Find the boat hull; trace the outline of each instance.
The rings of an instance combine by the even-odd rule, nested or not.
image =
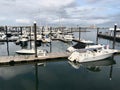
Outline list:
[[[90,52],[81,53],[77,52],[73,52],[68,58],[70,61],[83,62],[88,62],[93,61],[102,60],[110,57],[116,52],[113,50],[104,50],[106,51],[96,52],[97,53],[93,52],[89,51]]]
[[[36,53],[34,52],[36,51],[32,50],[23,49],[15,52],[18,54],[22,54],[31,55]]]
[[[35,50],[33,49],[28,50],[30,49],[24,49],[16,51],[17,54],[27,55],[31,55],[35,54]],[[37,54],[40,56],[45,56],[47,52],[48,51],[41,50],[37,50]]]
[[[96,61],[106,59],[110,57],[112,57],[113,53],[109,53],[109,54],[100,55],[96,57],[92,57],[86,58],[82,60],[76,60],[79,62],[85,62]]]

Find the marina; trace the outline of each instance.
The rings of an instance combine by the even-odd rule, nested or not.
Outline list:
[[[17,29],[13,32],[15,33],[20,32],[17,30],[20,30],[21,31],[20,36],[18,34],[18,38],[16,38],[17,36],[15,38],[11,38],[14,34],[8,35],[8,28],[6,25],[2,30],[1,35],[3,36],[2,32],[5,32],[6,37],[2,39],[1,38],[1,42],[5,42],[6,40],[7,44],[12,41],[12,42],[16,42],[16,45],[18,42],[18,46],[20,42],[22,46],[27,46],[28,40],[30,43],[30,49],[24,49],[24,48],[15,52],[18,54],[24,54],[21,56],[4,56],[0,57],[0,62],[1,66],[3,64],[15,63],[28,62],[41,61],[54,59],[65,58],[70,58],[68,57],[78,49],[75,49],[69,52],[67,51],[68,49],[66,48],[66,51],[60,52],[55,52],[57,53],[51,52],[51,42],[49,41],[56,40],[54,41],[58,40],[63,42],[64,43],[73,42],[71,41],[77,42],[80,44],[76,45],[77,48],[81,46],[82,48],[80,49],[87,49],[91,48],[96,49],[95,47],[97,46],[99,48],[100,45],[93,45],[95,43],[90,43],[93,41],[87,41],[83,39],[82,41],[81,36],[81,29],[85,29],[86,32],[86,29],[96,29],[97,33],[96,37],[98,38],[99,34],[98,35],[98,30],[103,28],[93,28],[83,27],[85,28],[80,27],[72,28],[72,30],[73,30],[79,34],[79,38],[77,40],[74,36],[73,31],[72,33],[71,28],[62,27],[60,28],[47,27],[47,28],[43,26],[44,27],[38,27],[35,22],[33,26],[27,26],[23,27],[19,26],[15,28],[16,27],[9,27],[9,34],[13,28]],[[37,49],[37,39],[41,41],[38,41],[40,44],[41,47],[41,43],[46,43],[50,43],[50,51],[48,54],[47,50],[43,50]],[[51,39],[47,42],[45,40],[47,38]],[[114,53],[119,53],[120,51],[118,50]],[[87,45],[88,46],[83,46],[83,45]],[[34,54],[35,55],[30,55],[30,54]],[[89,46],[89,44],[91,45],[93,46]],[[89,60],[87,61],[91,61],[93,60]],[[75,58],[75,57],[76,56],[72,57]],[[32,46],[31,44],[32,41]],[[23,29],[24,27],[24,31]],[[38,38],[39,35],[39,39]],[[71,31],[68,31],[69,30]],[[44,39],[44,42],[43,40]],[[26,54],[28,55],[25,55]]]
[[[0,54],[0,90],[120,90],[120,0],[0,0]]]
[[[71,62],[67,59],[71,54],[70,52],[66,51],[68,47],[75,45],[80,42],[93,41],[91,42],[96,43],[97,31],[97,29],[94,30],[88,29],[91,32],[73,32],[73,34],[74,38],[72,42],[67,42],[60,38],[52,38],[51,43],[45,43],[41,42],[41,45],[36,48],[42,50],[40,49],[46,50],[48,51],[44,57],[44,55],[42,56],[37,53],[37,57],[35,57],[35,54],[31,55],[24,55],[18,54],[15,52],[23,49],[28,50],[26,49],[31,50],[32,48],[32,43],[35,43],[34,40],[29,40],[27,46],[16,45],[15,41],[9,42],[1,42],[0,47],[1,51],[0,52],[0,70],[1,82],[8,83],[12,87],[7,88],[6,85],[2,88],[13,90],[13,84],[18,86],[22,86],[19,88],[24,90],[23,81],[27,83],[24,83],[25,87],[30,84],[29,88],[32,88],[29,90],[40,89],[44,89],[46,86],[46,90],[48,90],[48,88],[53,89],[61,90],[63,88],[72,89],[70,88],[78,89],[76,88],[81,88],[87,90],[86,85],[86,84],[80,82],[83,81],[88,84],[88,79],[93,81],[93,83],[92,87],[96,87],[100,88],[99,84],[103,85],[102,84],[102,82],[108,83],[107,86],[103,87],[109,89],[109,86],[111,89],[111,84],[115,83],[117,87],[117,80],[119,83],[119,77],[117,73],[119,72],[119,67],[120,63],[119,58],[119,54],[114,55],[114,58],[111,57],[106,59],[92,62],[80,63],[76,62]],[[113,44],[114,43],[108,41],[107,39],[102,39],[98,37],[98,43],[106,45],[110,44],[109,45],[111,49]],[[116,42],[115,47],[115,49],[120,50],[119,45],[120,44]],[[84,86],[82,87],[76,84],[80,83]],[[101,81],[98,83],[96,83],[96,80]],[[19,85],[15,84],[17,83],[19,79]],[[87,86],[91,88],[91,86],[87,85]],[[62,84],[64,82],[65,86]],[[69,83],[70,84],[65,84],[65,83]],[[10,83],[12,80],[12,84]],[[57,86],[54,85],[57,84]],[[65,77],[67,78],[62,78]],[[74,85],[73,83],[74,80]],[[73,86],[68,86],[71,85]]]

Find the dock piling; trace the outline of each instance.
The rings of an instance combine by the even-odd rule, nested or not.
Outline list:
[[[22,36],[22,27],[20,27],[21,34]]]
[[[115,49],[115,47],[116,35],[117,24],[115,24],[114,27],[114,33],[113,44],[113,49]]]
[[[99,28],[97,28],[97,35],[96,40],[96,44],[98,44],[98,38]]]
[[[79,41],[81,37],[81,27],[79,27]]]
[[[31,34],[32,26],[28,29],[30,29],[30,35],[29,33],[30,37],[30,49],[32,49],[31,40]]]
[[[9,57],[9,47],[8,36],[7,37],[8,33],[8,27],[6,26],[5,25],[6,37],[7,49],[7,53]]]
[[[36,25],[36,21],[34,21],[34,37],[35,41],[34,39],[35,49],[35,57],[37,57],[37,47],[36,43],[37,37],[36,30],[37,32],[36,28],[37,30]]]
[[[8,43],[8,36],[7,38],[8,30],[7,26],[5,26],[6,36],[6,40]]]

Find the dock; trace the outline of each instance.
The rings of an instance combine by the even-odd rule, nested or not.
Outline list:
[[[73,39],[74,42],[81,42],[81,40],[77,39]]]
[[[0,65],[9,64],[22,63],[32,62],[43,61],[50,61],[54,59],[68,58],[68,56],[72,53],[66,52],[55,52],[51,53],[48,53],[44,56],[37,55],[39,56],[37,57],[34,56],[36,55],[22,55],[8,56],[0,56]]]
[[[106,34],[100,34],[99,32],[98,37],[99,37],[110,40],[114,40],[114,37],[115,36],[111,36]],[[115,41],[116,40],[118,42],[120,42],[120,37],[116,37]]]

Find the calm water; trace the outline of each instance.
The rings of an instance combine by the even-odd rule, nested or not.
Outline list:
[[[115,55],[113,59],[111,58],[106,60],[95,62],[83,63],[75,65],[73,62],[72,64],[66,59],[58,59],[57,61],[47,62],[43,62],[43,65],[41,66],[36,66],[38,65],[34,63],[30,64],[19,65],[11,66],[4,66],[0,67],[0,90],[119,90],[120,88],[120,74],[119,76],[120,70],[120,57],[119,55]],[[5,43],[0,45],[0,54],[1,56],[10,55],[16,55],[14,51],[18,50],[22,48],[19,46],[17,46],[12,42],[8,44],[9,48],[7,48],[7,43]],[[58,41],[53,41],[52,44],[52,52],[61,52],[65,50],[67,50],[65,49],[73,44],[69,43],[69,44]],[[96,41],[96,31],[92,31],[90,32],[85,32],[81,33],[81,37],[82,39],[93,40],[95,43]],[[110,47],[112,47],[112,41],[107,40],[99,38],[99,40],[98,40],[100,44],[110,44]],[[49,45],[43,44],[40,48],[44,49],[46,48],[49,52],[50,50],[50,49]],[[116,43],[116,48],[119,49],[120,49],[120,43]],[[76,38],[78,38],[79,33],[74,33]],[[9,52],[9,53],[7,52],[8,50]]]

